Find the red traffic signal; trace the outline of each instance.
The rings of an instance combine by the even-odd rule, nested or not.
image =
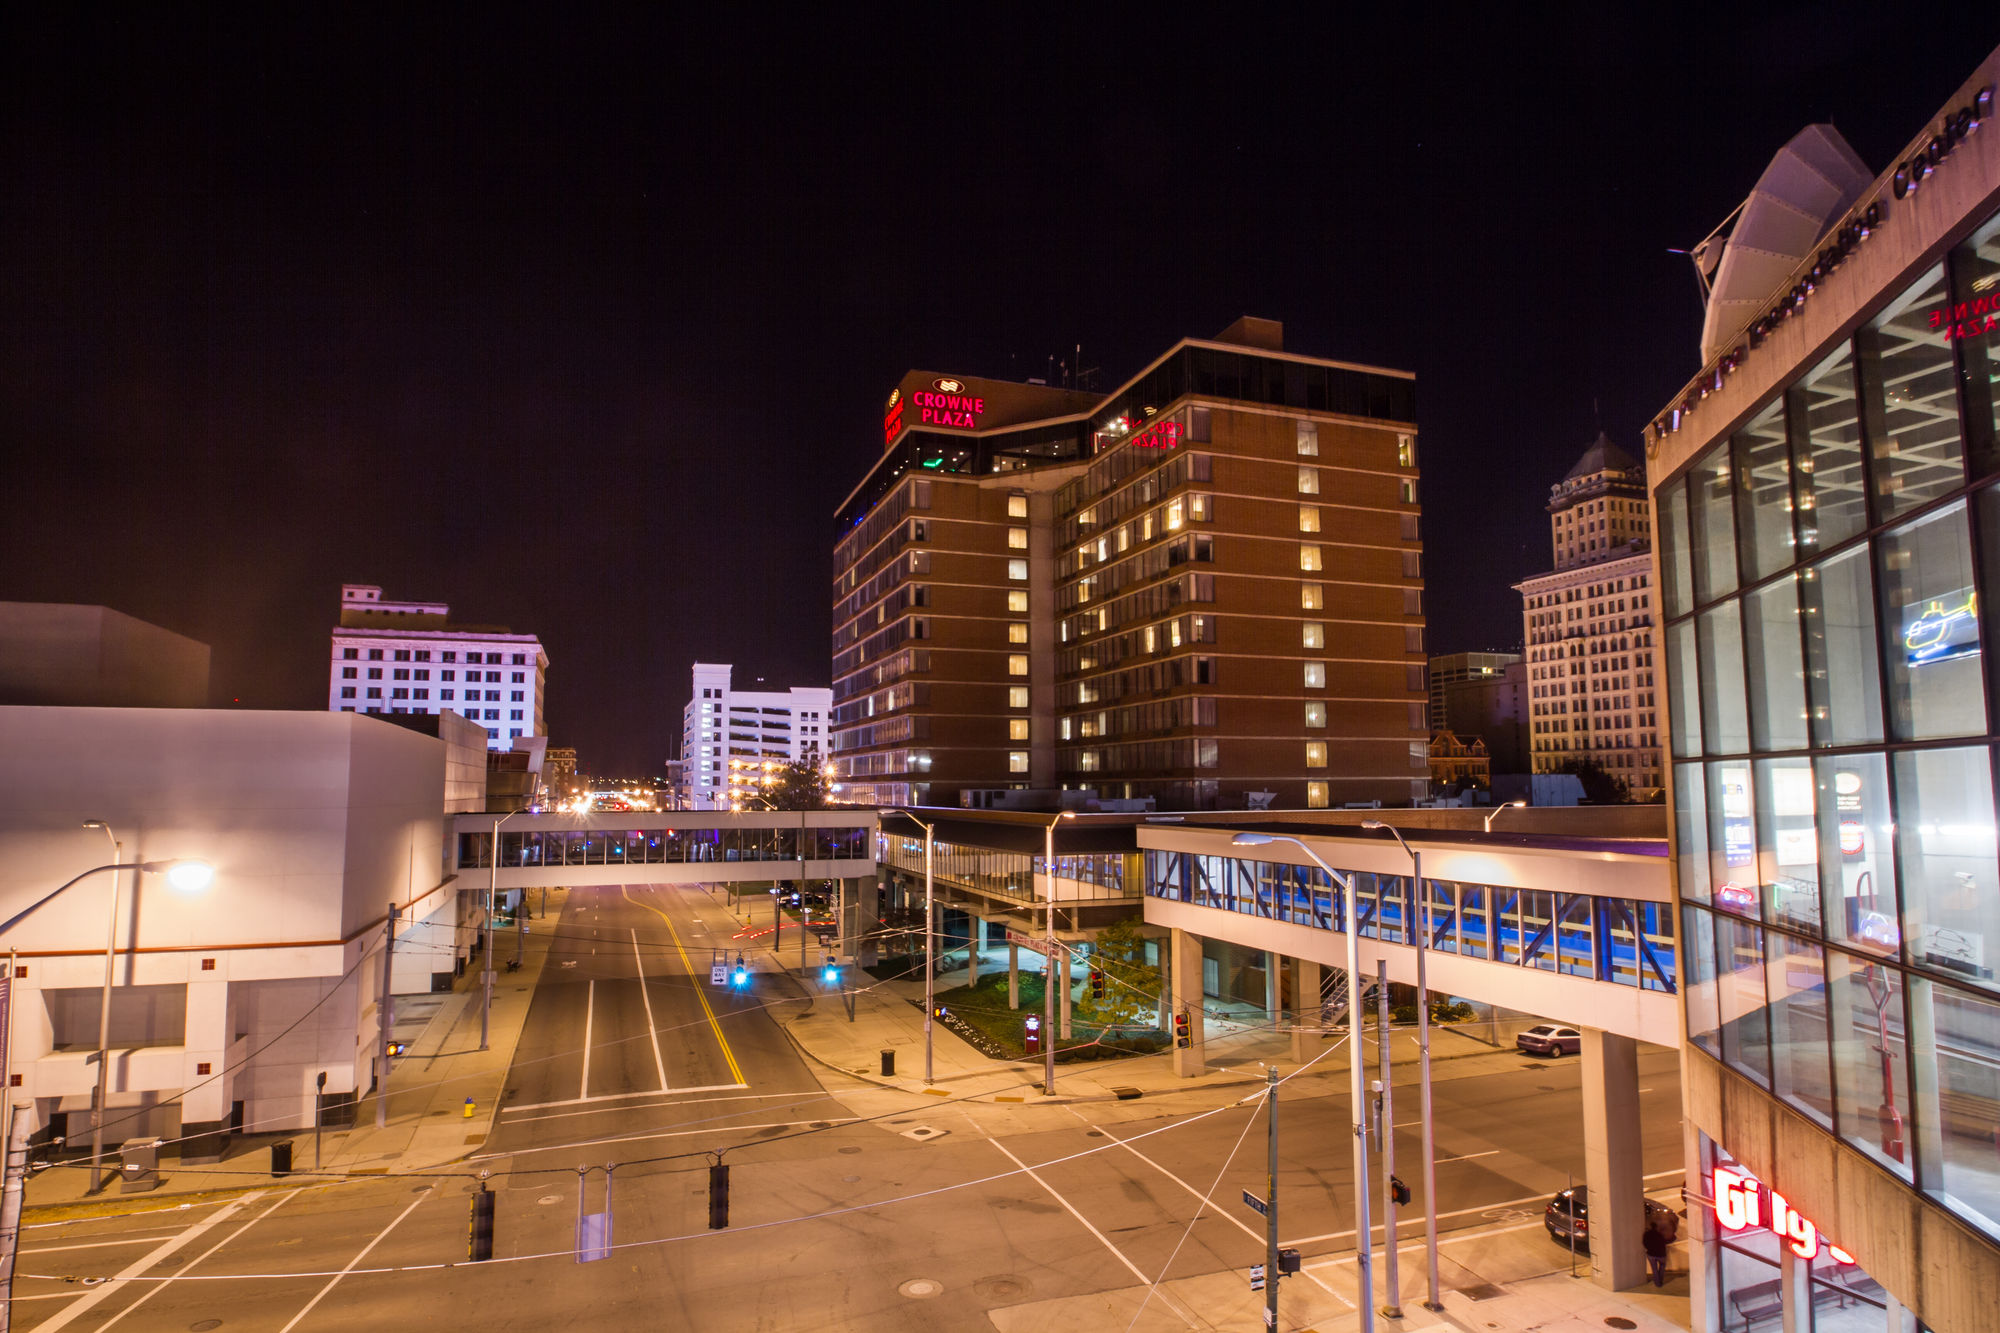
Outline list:
[[[1174,1026],[1176,1046],[1180,1048],[1190,1048],[1192,1044],[1191,1033],[1191,1020],[1188,1012],[1184,1009],[1176,1012],[1174,1019]]]
[[[1098,999],[1104,998],[1106,991],[1106,979],[1103,970],[1094,969],[1089,972],[1090,992],[1093,998]]]

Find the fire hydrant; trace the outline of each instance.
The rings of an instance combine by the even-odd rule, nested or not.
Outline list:
[[[475,1106],[473,1099],[469,1098],[465,1099],[463,1107],[463,1117],[469,1119],[474,1116]]]

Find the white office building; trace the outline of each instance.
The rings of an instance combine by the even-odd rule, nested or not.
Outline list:
[[[827,732],[831,709],[831,688],[796,687],[781,691],[731,688],[732,666],[725,664],[694,663],[691,696],[684,710],[682,752],[687,798],[694,809],[726,808],[729,760],[786,762],[823,759],[828,751]]]
[[[508,751],[522,738],[546,736],[544,688],[548,659],[536,635],[511,633],[504,627],[451,624],[449,606],[443,603],[386,601],[377,585],[343,584],[339,626],[331,632],[329,710],[373,714],[454,712],[485,727],[489,750]]]

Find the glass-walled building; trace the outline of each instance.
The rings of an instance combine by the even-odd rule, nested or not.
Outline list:
[[[1990,124],[1997,52],[1891,167],[1831,207],[1798,263],[1648,433],[1667,690],[1673,827],[1682,922],[1691,1197],[1696,1204],[1695,1327],[1737,1327],[1788,1312],[1787,1328],[1994,1328],[1990,1292],[2000,1279],[2000,846],[1996,846],[1996,746],[2000,746],[2000,658],[1985,608],[2000,592],[2000,127]]]

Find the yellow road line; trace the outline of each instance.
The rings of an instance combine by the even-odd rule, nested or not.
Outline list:
[[[640,902],[632,897],[628,886],[621,886],[621,892],[627,900],[659,916],[667,925],[690,981],[694,983],[694,991],[715,1036],[733,1079],[747,1087],[747,1081],[733,1054],[715,1014],[706,997],[705,988],[694,972],[685,947],[672,921],[666,912],[648,903]]]

